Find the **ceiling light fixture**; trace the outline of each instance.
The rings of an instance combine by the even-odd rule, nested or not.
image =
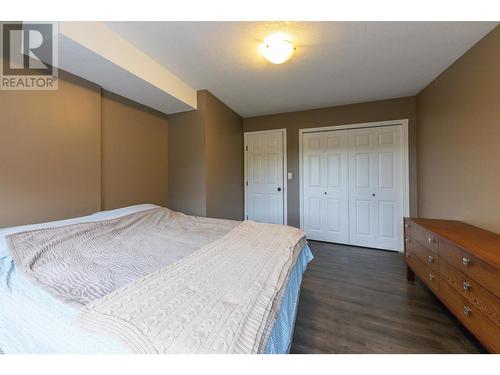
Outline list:
[[[287,39],[285,35],[281,34],[273,34],[265,38],[264,43],[261,44],[259,48],[264,57],[270,62],[274,64],[281,64],[285,62],[290,59],[295,49],[294,45]]]

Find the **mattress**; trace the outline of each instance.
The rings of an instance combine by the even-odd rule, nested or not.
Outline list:
[[[100,354],[127,353],[126,347],[116,339],[99,335],[75,326],[74,321],[80,309],[63,303],[26,279],[16,267],[10,255],[5,242],[5,235],[28,230],[67,225],[91,221],[106,220],[157,207],[153,205],[138,205],[110,211],[105,211],[81,218],[27,226],[9,228],[0,230],[0,352],[8,353],[23,353]],[[309,248],[306,244],[301,251],[297,261],[292,270],[287,283],[279,313],[265,348],[265,353],[287,353],[290,348],[302,276],[312,256]]]

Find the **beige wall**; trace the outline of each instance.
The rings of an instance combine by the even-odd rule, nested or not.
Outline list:
[[[195,215],[229,219],[243,219],[243,146],[242,118],[205,89],[198,92],[198,110],[168,116],[169,124],[169,207],[182,212]]]
[[[169,158],[168,180],[169,184],[168,193],[169,208],[189,214],[200,216],[206,216],[206,171],[204,127],[201,112],[197,110],[172,115],[168,115],[169,129],[168,160]]]
[[[145,107],[109,93],[101,97],[101,90],[98,86],[63,71],[59,71],[59,89],[54,91],[0,91],[0,227],[56,220],[85,215],[101,210],[138,203],[150,202],[165,205],[167,196],[167,119]]]
[[[203,96],[206,109],[206,132],[205,136],[207,168],[206,202],[207,206],[206,212],[208,217],[235,219],[243,220],[244,210],[243,135],[242,118],[214,96],[205,90]]]
[[[299,227],[300,222],[299,197],[299,129],[304,128],[350,124],[400,119],[409,119],[410,165],[410,197],[411,213],[416,214],[417,201],[416,186],[416,103],[415,96],[395,99],[348,105],[272,115],[248,118],[243,119],[245,132],[283,128],[287,128],[287,164],[288,172],[293,172],[293,180],[288,180],[288,225]]]
[[[10,226],[79,216],[99,211],[101,205],[100,198],[100,87],[60,71],[59,89],[54,91],[0,91],[0,227]]]
[[[168,135],[168,123],[165,115],[109,92],[103,90],[102,99],[102,113],[101,117],[102,125],[102,209],[111,209],[135,204],[150,203],[166,206],[167,202],[168,178],[168,155],[167,151]]]
[[[497,27],[444,72],[417,96],[418,136],[418,182],[419,216],[456,219],[500,233],[500,38],[500,27]]]

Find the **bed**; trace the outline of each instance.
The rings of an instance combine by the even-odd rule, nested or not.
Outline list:
[[[276,226],[247,223],[247,227],[236,221],[190,217],[153,205],[138,205],[120,209],[100,212],[89,216],[55,222],[0,229],[0,353],[49,353],[72,354],[145,353],[287,353],[290,349],[303,272],[313,257],[305,239],[295,240],[301,235],[292,231],[297,254],[281,266],[276,256],[276,277],[265,279],[266,289],[270,279],[277,281],[274,293],[267,295],[259,290],[247,297],[266,300],[245,317],[246,311],[236,307],[239,295],[232,295],[220,302],[231,314],[224,325],[220,322],[220,335],[242,330],[234,345],[225,343],[203,344],[211,334],[213,328],[207,329],[218,306],[212,306],[208,318],[197,323],[190,319],[206,296],[200,295],[201,291],[209,290],[210,295],[225,287],[223,277],[229,278],[223,268],[221,259],[213,264],[220,265],[222,274],[218,276],[209,266],[213,257],[229,258],[223,250],[237,241],[229,237],[242,236],[242,229],[273,233],[282,229]],[[114,272],[95,272],[96,281],[109,280],[110,289],[99,293],[92,289],[92,270],[84,270],[71,287],[60,289],[57,278],[47,281],[47,275],[32,272],[31,266],[40,260],[45,250],[33,257],[30,246],[40,231],[52,235],[58,229],[64,239],[65,228],[80,228],[75,242],[68,247],[68,254],[78,248],[79,254],[86,252],[90,237],[102,236],[101,231],[91,235],[85,228],[91,225],[106,229],[109,224],[128,220],[127,224],[120,224],[119,228],[131,233],[137,232],[135,216],[150,215],[150,220],[156,220],[154,213],[163,215],[164,220],[179,228],[166,240],[173,244],[166,253],[147,252],[159,244],[150,243],[143,237],[132,245],[142,244],[141,262],[131,262],[130,257],[113,258]],[[149,302],[140,304],[149,308],[140,321],[122,318],[131,314],[127,309],[142,293]],[[170,297],[185,309],[178,312],[177,318],[180,323],[175,325],[167,318],[171,305],[164,305]],[[155,336],[136,335],[137,326],[149,332],[154,324],[171,330],[167,337],[164,329]],[[67,256],[59,261],[62,270],[72,269],[73,257]],[[215,290],[202,281],[202,274],[222,283]],[[188,286],[187,293],[167,294],[181,285],[180,279]],[[167,341],[174,337],[170,346],[149,344],[159,340]],[[243,267],[238,271],[247,278],[253,275]],[[89,250],[94,263],[99,252]],[[65,240],[59,240],[54,246],[64,246]],[[117,250],[127,246],[118,241]],[[178,233],[189,233],[189,241],[182,235]],[[57,256],[51,254],[45,261]],[[116,228],[107,232],[115,234]],[[121,330],[121,336],[113,332]],[[254,238],[248,246],[258,240]],[[191,330],[190,336],[184,333]]]

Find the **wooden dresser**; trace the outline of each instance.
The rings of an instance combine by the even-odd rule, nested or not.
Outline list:
[[[408,280],[414,280],[415,273],[436,295],[464,325],[490,352],[500,353],[500,235],[457,221],[430,219],[405,218],[405,253],[408,270]]]

